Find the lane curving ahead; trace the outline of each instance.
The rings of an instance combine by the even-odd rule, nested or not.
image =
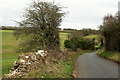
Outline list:
[[[92,52],[94,53],[86,53],[82,55],[81,55],[77,58],[75,66],[76,66],[77,76],[77,78],[118,78],[118,64],[109,60],[107,60],[98,56],[97,57],[97,52]]]

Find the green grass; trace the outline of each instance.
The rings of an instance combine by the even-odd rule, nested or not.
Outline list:
[[[3,70],[2,75],[5,74],[9,73],[11,67],[13,67],[14,60],[15,62],[18,58],[18,55],[20,55],[15,52],[17,47],[18,47],[19,41],[18,41],[14,38],[12,34],[13,34],[14,31],[12,30],[1,30],[0,32],[2,32],[2,72]],[[63,66],[60,67],[60,71],[54,71],[56,75],[57,73],[57,77],[62,78],[64,77],[65,78],[71,77],[69,76],[73,74],[72,73],[74,68],[73,64],[74,66],[74,62],[73,61],[75,57],[82,54],[86,52],[90,52],[88,51],[80,51],[82,52],[78,52],[69,56],[70,58],[70,60],[65,62],[61,60],[58,60],[59,64]],[[60,33],[60,37],[61,47],[62,49],[66,48],[64,46],[64,40],[68,39],[67,38],[67,35],[71,33]],[[39,71],[38,70],[35,74],[35,77],[40,77],[38,76],[42,75],[45,77],[43,78],[48,78],[52,77],[48,75],[50,74],[43,74]],[[31,72],[30,74],[29,72],[29,76],[32,76],[34,72]],[[58,65],[57,65],[55,66],[60,66]]]
[[[67,61],[65,62],[61,60],[57,60],[57,62],[60,64],[56,64],[52,63],[48,65],[51,66],[51,69],[53,73],[52,72],[52,76],[50,72],[44,73],[40,71],[32,71],[28,73],[27,78],[40,78],[42,76],[45,78],[71,78],[72,73],[73,69],[73,67],[71,61]],[[47,66],[44,65],[45,68],[43,69],[47,69]],[[58,67],[60,68],[56,70],[57,67]],[[53,67],[55,68],[52,68]],[[25,76],[25,78],[26,78],[26,77]]]
[[[76,52],[72,54],[72,53],[67,56],[69,59],[66,61],[61,60],[57,60],[57,64],[53,62],[48,65],[50,66],[46,65],[42,65],[43,67],[42,71],[44,69],[48,71],[51,70],[52,70],[52,74],[51,72],[44,72],[40,71],[36,70],[38,71],[33,71],[29,72],[27,76],[23,77],[26,78],[41,78],[42,75],[44,78],[74,78],[72,76],[74,68],[74,62],[76,61],[73,61],[77,58],[76,57],[82,54],[88,52],[92,52],[90,51],[86,51],[88,50],[84,51]],[[49,68],[51,69],[48,69]]]
[[[20,41],[18,41],[14,38],[12,34],[13,34],[13,31],[9,30],[5,30],[5,32],[3,29],[2,34],[2,59],[5,60],[3,59],[17,58],[19,54],[15,53],[17,52],[15,51],[18,46],[19,42]],[[7,31],[8,31],[8,32],[7,33]]]
[[[94,52],[90,50],[86,50],[84,51],[76,52],[68,56],[69,58],[69,60],[64,62],[65,61],[59,60],[58,59],[58,63],[62,65],[61,69],[60,67],[60,72],[55,73],[57,74],[59,78],[72,78],[72,75],[74,68],[75,61],[77,56],[84,54],[85,53],[92,52]],[[62,74],[62,72],[63,72],[63,73]]]
[[[0,30],[1,33],[2,31],[2,75],[9,73],[10,68],[14,66],[13,65],[14,61],[18,59],[18,55],[21,55],[17,53],[16,52],[16,48],[17,48],[20,41],[20,40],[17,41],[13,35],[14,30]],[[67,35],[70,33],[60,33],[60,36],[61,48],[64,49],[64,40],[67,39]]]
[[[0,32],[14,32],[14,30],[0,30]]]
[[[84,37],[87,38],[92,38],[90,39],[94,38],[97,38],[99,36],[97,35],[92,35],[94,34],[86,36]]]
[[[101,43],[99,41],[99,39],[103,37],[104,36],[98,35],[91,34],[91,35],[86,36],[83,38],[87,38],[91,39],[95,38],[95,42],[97,43]]]
[[[120,53],[116,52],[106,52],[100,51],[98,54],[101,56],[111,59],[116,61],[120,61],[120,57],[117,56],[120,54]]]
[[[13,65],[14,61],[18,59],[18,55],[20,55],[16,53],[15,49],[18,47],[19,41],[15,41],[17,40],[12,36],[14,35],[12,35],[14,31],[12,30],[0,30],[1,33],[2,31],[2,75],[9,73],[10,68],[14,66]]]
[[[69,33],[60,33],[60,39],[61,47],[60,45],[61,49],[62,49],[66,48],[64,46],[64,42],[67,38],[68,34],[71,34]]]
[[[4,74],[9,73],[9,72],[11,68],[12,67],[13,67],[14,60],[15,62],[17,59],[18,58],[15,59],[10,59],[2,60],[2,74]]]
[[[58,78],[71,78],[72,77],[72,73],[74,69],[73,64],[73,62],[71,58],[70,59],[69,61],[65,61],[65,62],[61,60],[56,61],[61,65],[61,66],[59,70],[59,71],[54,72],[56,73]]]
[[[99,41],[99,37],[100,39],[101,35],[94,35],[93,34],[83,37],[86,38],[92,39],[95,38],[95,42],[98,43]]]
[[[62,69],[59,71],[64,72],[64,74],[58,73],[59,77],[62,78],[62,77],[67,78],[72,78],[72,75],[74,68],[75,61],[77,56],[81,55],[87,52],[87,53],[90,52],[94,52],[90,50],[89,51],[87,50],[85,51],[76,52],[73,54],[69,55],[69,61],[62,62],[64,61],[60,60],[59,63],[64,66],[60,68]]]

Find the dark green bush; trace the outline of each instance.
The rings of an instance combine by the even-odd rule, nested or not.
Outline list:
[[[64,43],[65,48],[68,48],[74,51],[76,51],[78,47],[77,47],[73,41],[74,40],[65,40]]]
[[[67,48],[71,48],[71,40],[65,40],[64,43],[65,47]]]
[[[70,48],[71,50],[75,51],[79,48],[83,50],[94,50],[95,48],[94,41],[89,39],[86,39],[80,38],[74,42],[73,40],[75,39],[66,40],[65,39],[64,44],[66,48]]]
[[[79,48],[85,50],[94,50],[95,49],[95,45],[93,40],[87,39],[80,39],[79,42]]]
[[[77,41],[79,42],[79,47],[80,49],[84,49],[85,47],[86,42],[85,41],[83,38],[81,38]]]

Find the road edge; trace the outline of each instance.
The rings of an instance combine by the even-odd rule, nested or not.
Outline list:
[[[120,64],[120,62],[118,61],[116,61],[112,59],[108,58],[104,56],[99,55],[99,53],[97,53],[97,55],[103,58],[111,61],[116,63]]]
[[[74,65],[73,66],[74,69],[73,72],[72,76],[75,78],[77,78],[77,74],[76,65],[76,61],[78,57],[86,53],[81,53],[83,54],[77,55],[75,56],[73,60]]]
[[[77,59],[79,55],[77,56],[75,56],[73,60],[74,66],[73,64],[74,71],[73,69],[73,74],[72,74],[74,78],[77,78],[77,74],[76,65],[76,59]]]

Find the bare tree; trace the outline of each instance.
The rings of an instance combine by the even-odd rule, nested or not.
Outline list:
[[[39,1],[37,2],[33,1],[33,3],[29,6],[30,7],[26,9],[26,12],[24,16],[24,20],[23,20],[20,22],[18,22],[19,24],[22,28],[18,30],[15,31],[14,34],[16,37],[17,38],[23,37],[25,40],[20,44],[20,48],[19,51],[24,52],[36,51],[36,50],[40,49],[55,50],[59,50],[60,45],[59,38],[58,26],[60,26],[60,24],[62,21],[62,17],[63,17],[65,13],[62,10],[62,6],[61,8],[58,4],[57,6],[54,2],[49,2]]]
[[[119,21],[118,19],[119,15],[111,16],[113,15],[108,15],[104,17],[104,23],[103,24],[100,28],[104,37],[105,37],[105,47],[106,51],[119,51],[119,47],[120,48],[118,44],[120,40],[119,31],[120,33],[120,26],[118,25]]]

